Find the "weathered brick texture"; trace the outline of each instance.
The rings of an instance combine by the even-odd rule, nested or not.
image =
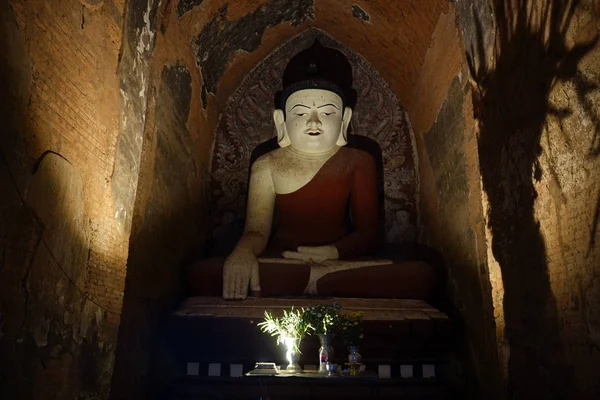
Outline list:
[[[27,63],[19,66],[32,79],[9,82],[16,89],[8,92],[8,105],[22,91],[26,91],[26,104],[20,112],[17,123],[3,127],[1,172],[11,178],[2,181],[2,193],[19,193],[10,207],[1,206],[0,213],[9,222],[0,229],[11,239],[23,234],[22,222],[8,217],[19,209],[32,216],[30,236],[32,245],[27,249],[18,249],[16,240],[4,241],[2,251],[12,254],[23,252],[20,257],[7,259],[0,273],[0,313],[21,315],[4,325],[0,351],[7,356],[0,361],[3,398],[37,398],[51,391],[59,398],[102,398],[108,395],[123,296],[129,236],[117,228],[110,185],[115,161],[116,145],[119,134],[119,81],[116,73],[121,42],[122,1],[104,1],[89,7],[76,0],[40,1],[10,1],[3,11],[4,24],[10,29],[4,40],[20,37],[24,45],[21,50]],[[12,56],[9,52],[0,65],[9,64],[2,77],[8,81],[16,79],[11,68]],[[75,256],[74,248],[85,248],[83,256]],[[18,204],[18,196],[26,200],[26,204]],[[13,373],[20,375],[18,379],[10,380]],[[78,206],[82,214],[74,214]]]
[[[109,15],[109,4],[99,10],[84,9],[77,1],[37,2],[12,3],[19,26],[23,28],[32,64],[33,78],[30,101],[30,112],[27,120],[28,154],[35,158],[48,149],[59,153],[72,163],[84,178],[84,203],[86,213],[89,217],[92,249],[90,256],[90,270],[105,271],[104,283],[113,280],[122,293],[125,262],[127,253],[127,239],[116,232],[108,185],[114,164],[115,147],[118,134],[118,81],[115,73],[120,42],[114,40],[120,29],[119,22]],[[100,295],[107,292],[102,306],[119,313],[122,295],[105,290],[102,285],[88,285],[89,292]]]
[[[493,21],[481,17],[480,13],[462,12],[464,32],[473,46],[468,51],[473,81],[473,101],[478,124],[478,149],[487,227],[486,237],[499,359],[507,393],[516,398],[596,398],[600,392],[596,373],[600,360],[598,329],[600,313],[598,275],[600,266],[597,240],[600,178],[598,153],[599,49],[598,45],[600,8],[594,1],[568,2],[533,0],[522,2],[494,2]],[[495,38],[493,49],[489,43],[490,33]]]

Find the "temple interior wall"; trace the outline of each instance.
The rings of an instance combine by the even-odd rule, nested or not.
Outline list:
[[[148,71],[146,119],[141,133],[143,144],[140,149],[140,170],[134,206],[128,265],[128,283],[124,300],[117,361],[111,389],[111,398],[144,398],[148,395],[145,386],[151,383],[147,378],[158,339],[156,334],[160,316],[172,309],[181,299],[183,287],[180,272],[186,254],[195,259],[194,253],[201,253],[205,240],[204,236],[207,170],[212,140],[211,123],[202,106],[200,92],[200,77],[189,42],[177,22],[176,3],[166,3],[157,7],[156,41]],[[168,376],[156,374],[154,383]],[[131,384],[139,380],[139,385]]]
[[[462,12],[463,28],[468,56],[471,60],[472,98],[478,136],[480,170],[490,279],[501,374],[514,396],[591,398],[599,392],[598,383],[592,376],[590,365],[598,365],[598,301],[599,289],[597,279],[599,265],[597,236],[599,211],[598,136],[598,56],[599,10],[597,2],[583,1],[578,5],[546,1],[506,2],[495,8],[492,24],[480,13]]]
[[[448,271],[448,285],[437,305],[455,317],[461,333],[455,373],[475,398],[505,398],[507,394],[540,398],[577,386],[582,399],[600,392],[595,373],[600,362],[599,247],[597,238],[600,210],[599,114],[600,51],[595,39],[600,28],[600,8],[591,0],[585,0],[571,13],[551,0],[505,2],[515,14],[491,9],[494,4],[436,0],[403,2],[322,0],[198,1],[118,0],[76,1],[11,0],[0,6],[0,116],[3,122],[0,139],[0,398],[108,398],[143,398],[173,370],[159,367],[152,361],[160,357],[160,316],[178,303],[181,285],[179,268],[186,258],[202,254],[206,236],[208,173],[212,145],[221,113],[249,71],[281,44],[314,26],[364,57],[379,72],[408,113],[416,141],[420,187],[421,244],[441,256]],[[554,20],[541,20],[543,9],[556,9]],[[527,21],[517,15],[534,15]]]
[[[121,42],[124,5],[122,1],[101,2],[88,6],[76,1],[11,1],[0,4],[0,87],[2,127],[0,131],[0,259],[0,398],[41,398],[50,393],[57,398],[100,398],[108,395],[119,326],[128,252],[128,234],[119,229],[115,219],[110,182],[115,162],[115,150],[119,134],[119,81],[116,73]]]
[[[422,224],[421,245],[441,257],[447,280],[445,290],[438,306],[460,321],[459,328],[461,332],[457,360],[462,366],[458,381],[481,382],[466,389],[473,398],[498,398],[501,378],[498,369],[493,314],[485,248],[484,225],[481,196],[477,139],[470,95],[469,72],[463,49],[462,34],[457,23],[457,8],[452,7],[440,15],[413,91],[414,105],[408,112],[415,134],[419,154],[421,218]]]

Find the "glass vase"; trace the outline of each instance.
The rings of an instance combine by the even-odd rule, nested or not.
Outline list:
[[[286,369],[286,373],[299,373],[303,371],[298,362],[300,357],[299,346],[302,338],[284,338],[284,342],[286,347],[286,359],[288,362]]]
[[[318,334],[321,346],[319,350],[319,373],[329,373],[329,367],[330,361],[333,355],[333,350],[331,345],[332,335],[326,334]]]
[[[362,363],[362,357],[359,351],[359,346],[355,345],[350,345],[352,346],[348,346],[349,353],[348,357],[349,373],[350,376],[358,376],[360,373],[360,367]]]

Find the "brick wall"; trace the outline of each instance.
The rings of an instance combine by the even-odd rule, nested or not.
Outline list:
[[[596,42],[579,60],[576,72],[555,84],[550,91],[547,105],[555,110],[566,110],[562,116],[550,111],[545,118],[545,127],[541,130],[540,144],[541,150],[537,160],[540,174],[534,175],[533,187],[537,195],[534,205],[534,218],[539,222],[539,229],[544,241],[550,292],[556,301],[557,339],[564,351],[564,360],[574,392],[573,398],[591,398],[600,395],[600,385],[597,380],[597,370],[600,365],[600,286],[600,243],[596,238],[600,227],[598,218],[600,207],[600,162],[598,140],[600,136],[600,89],[600,47]],[[575,10],[575,16],[564,38],[566,47],[585,45],[600,34],[600,7],[584,2],[582,6]]]
[[[120,46],[123,2],[118,0],[105,1],[91,7],[74,0],[33,1],[10,1],[2,11],[3,48],[13,49],[2,53],[2,78],[7,88],[2,113],[10,122],[2,127],[2,193],[10,194],[2,198],[2,252],[8,254],[1,269],[0,312],[5,316],[0,351],[7,355],[1,362],[2,398],[39,398],[50,392],[57,398],[102,398],[108,395],[123,296],[129,234],[118,228],[112,198],[111,182],[119,133],[119,81],[116,73]]]
[[[90,220],[90,280],[87,285],[88,291],[96,295],[105,308],[115,311],[111,315],[118,315],[121,306],[127,250],[127,239],[115,229],[108,185],[114,165],[115,146],[118,135],[118,81],[115,73],[119,51],[122,4],[109,2],[98,10],[91,10],[74,1],[52,2],[16,2],[11,4],[19,25],[23,30],[32,66],[33,75],[28,116],[25,129],[28,143],[28,155],[36,159],[46,150],[56,151],[68,160],[84,178],[84,209]],[[118,318],[110,317],[111,322],[118,324]]]
[[[579,5],[541,1],[495,3],[494,17],[491,23],[477,15],[462,25],[474,44],[468,51],[472,62],[471,76],[474,80],[473,100],[479,129],[478,147],[487,227],[488,259],[497,332],[498,353],[508,393],[514,397],[593,399],[600,393],[596,375],[600,361],[598,329],[600,308],[596,300],[599,296],[598,275],[598,246],[595,238],[598,227],[598,131],[598,56],[599,8],[593,1],[581,1]],[[493,59],[482,53],[490,31],[494,37]],[[554,10],[547,19],[543,10]]]
[[[133,97],[146,81],[148,102],[144,104],[144,118],[137,122],[138,131],[126,126],[132,139],[122,147],[125,161],[130,162],[129,153],[135,153],[140,160],[133,164],[137,174],[129,169],[122,169],[123,185],[129,185],[135,179],[127,275],[127,282],[111,394],[113,399],[163,398],[161,382],[169,379],[175,371],[164,366],[169,354],[162,358],[161,316],[175,308],[182,294],[181,269],[183,259],[189,251],[202,253],[206,195],[205,186],[212,132],[200,97],[200,74],[195,65],[193,52],[188,40],[177,23],[176,2],[165,2],[156,7],[155,41],[142,81],[125,75],[128,69],[122,68],[123,80],[129,80],[124,86]],[[143,2],[131,3],[131,13],[144,13],[148,10]],[[125,114],[139,119],[141,105],[130,105]],[[136,47],[132,46],[133,51],[128,57],[139,57]],[[131,68],[140,64],[125,60]],[[124,186],[119,189],[131,190],[131,186]]]
[[[421,105],[410,114],[416,132],[428,131],[419,138],[424,236],[445,256],[450,274],[449,293],[466,327],[463,359],[467,379],[472,368],[486,397],[593,398],[600,390],[594,376],[599,364],[598,345],[598,296],[598,245],[595,238],[598,227],[598,112],[598,6],[586,0],[576,8],[554,1],[506,2],[514,13],[504,10],[504,2],[493,3],[494,10],[484,3],[474,8],[466,2],[457,2],[458,18],[470,68],[459,69],[446,97],[437,82],[432,90],[422,90]],[[422,77],[434,81],[449,82],[440,74],[427,75],[428,56],[436,51],[435,36],[423,66]],[[426,128],[427,112],[442,104],[431,129]],[[554,16],[544,21],[541,10],[554,8]],[[458,83],[470,76],[475,90],[471,91],[467,82]],[[572,12],[573,16],[566,25],[559,21]],[[446,56],[444,65],[456,65]],[[470,221],[464,219],[465,212],[471,214]],[[462,114],[455,103],[462,102]]]
[[[409,111],[418,147],[421,188],[422,243],[443,258],[442,270],[446,271],[446,287],[437,305],[453,317],[460,331],[457,352],[457,363],[454,370],[457,385],[464,385],[465,394],[471,398],[501,398],[492,298],[487,263],[485,235],[480,183],[478,149],[469,88],[467,64],[463,54],[463,38],[457,24],[457,10],[451,7],[440,15],[413,92],[413,106]]]

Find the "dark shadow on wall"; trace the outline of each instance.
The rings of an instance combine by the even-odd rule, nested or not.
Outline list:
[[[479,49],[472,49],[468,57],[472,76],[475,81],[473,101],[480,129],[479,156],[483,187],[489,199],[489,224],[493,237],[491,242],[493,253],[501,268],[504,287],[504,308],[507,338],[510,347],[508,392],[510,398],[563,399],[579,398],[567,357],[561,341],[561,324],[554,295],[551,290],[544,239],[534,212],[534,206],[537,195],[534,184],[545,173],[555,173],[542,170],[538,160],[542,150],[540,141],[549,116],[563,118],[570,114],[570,110],[558,110],[549,105],[549,95],[555,83],[574,79],[580,98],[585,100],[586,92],[596,87],[578,73],[577,66],[582,57],[594,47],[598,37],[589,42],[572,47],[567,45],[566,33],[578,3],[548,0],[533,1],[521,0],[504,1],[496,0],[495,5],[495,16],[497,28],[495,65],[487,66],[484,57],[483,30],[477,19]],[[591,139],[590,158],[598,155],[599,118],[593,110],[586,110],[594,118],[595,130]],[[583,107],[591,107],[588,102],[582,101]]]

